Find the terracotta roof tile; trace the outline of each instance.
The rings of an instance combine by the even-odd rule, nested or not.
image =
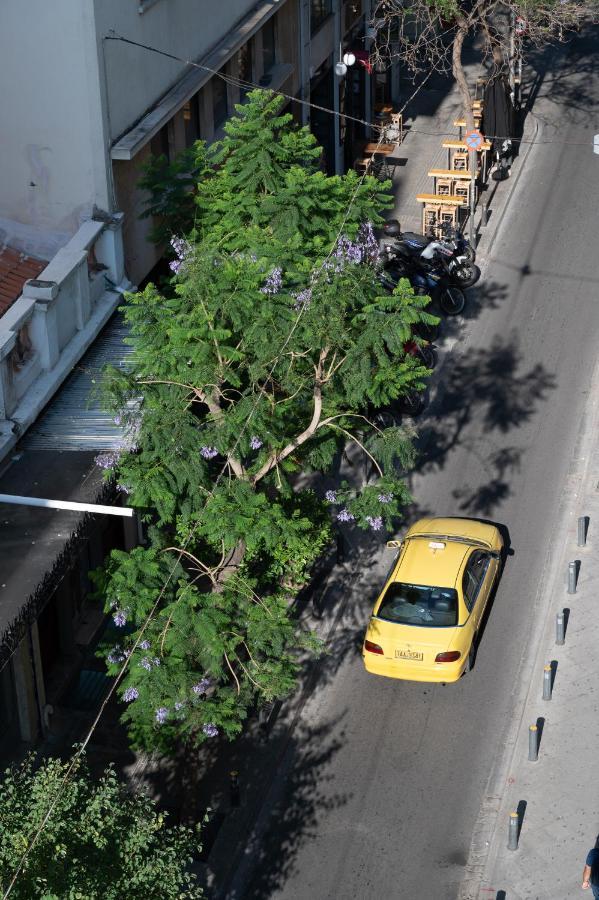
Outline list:
[[[7,247],[0,251],[0,316],[5,313],[21,294],[24,282],[30,278],[37,278],[46,266],[47,262],[29,257],[8,247]]]

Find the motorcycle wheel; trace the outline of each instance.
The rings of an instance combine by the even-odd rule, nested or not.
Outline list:
[[[468,263],[474,263],[476,259],[476,252],[470,245],[466,245],[463,250],[459,255],[465,258]]]
[[[458,283],[459,287],[465,289],[471,287],[479,281],[481,275],[481,271],[479,267],[472,263],[463,262],[455,265],[451,270],[451,277]]]
[[[420,350],[422,361],[426,368],[430,369],[434,369],[436,362],[436,354],[433,348],[429,345],[425,345],[420,348]]]
[[[453,316],[458,315],[463,311],[465,304],[465,296],[461,288],[454,286],[448,286],[441,291],[439,298],[439,303],[443,312],[448,316]]]
[[[402,414],[412,417],[417,417],[424,411],[426,404],[422,396],[422,395],[414,393],[402,397],[395,401],[398,409]]]

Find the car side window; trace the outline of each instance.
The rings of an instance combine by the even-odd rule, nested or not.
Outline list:
[[[465,603],[469,613],[473,609],[479,591],[484,579],[489,564],[490,558],[487,553],[480,551],[475,551],[469,559],[464,573],[462,586]]]

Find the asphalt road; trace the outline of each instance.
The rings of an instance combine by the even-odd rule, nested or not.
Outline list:
[[[514,686],[534,628],[540,584],[565,491],[598,347],[599,323],[599,157],[592,152],[593,134],[599,132],[597,31],[577,39],[541,86],[533,110],[542,125],[535,145],[496,238],[481,286],[457,331],[458,340],[443,366],[442,397],[420,424],[423,456],[411,483],[416,502],[410,521],[424,513],[478,516],[502,523],[509,531],[512,549],[484,631],[474,671],[452,687],[402,683],[365,674],[358,647],[374,596],[389,561],[371,547],[362,552],[363,576],[350,586],[346,609],[338,628],[316,692],[307,705],[295,739],[274,784],[267,828],[244,897],[307,900],[384,897],[418,900],[455,899],[489,773],[502,746],[514,707]]]

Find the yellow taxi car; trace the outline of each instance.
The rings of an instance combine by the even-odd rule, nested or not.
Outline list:
[[[403,541],[390,541],[386,546],[399,549],[384,587],[375,604],[363,645],[363,661],[368,672],[393,678],[429,682],[455,682],[473,665],[476,648],[476,635],[489,597],[500,570],[503,542],[500,532],[495,526],[464,518],[426,518],[417,522],[408,530]]]

